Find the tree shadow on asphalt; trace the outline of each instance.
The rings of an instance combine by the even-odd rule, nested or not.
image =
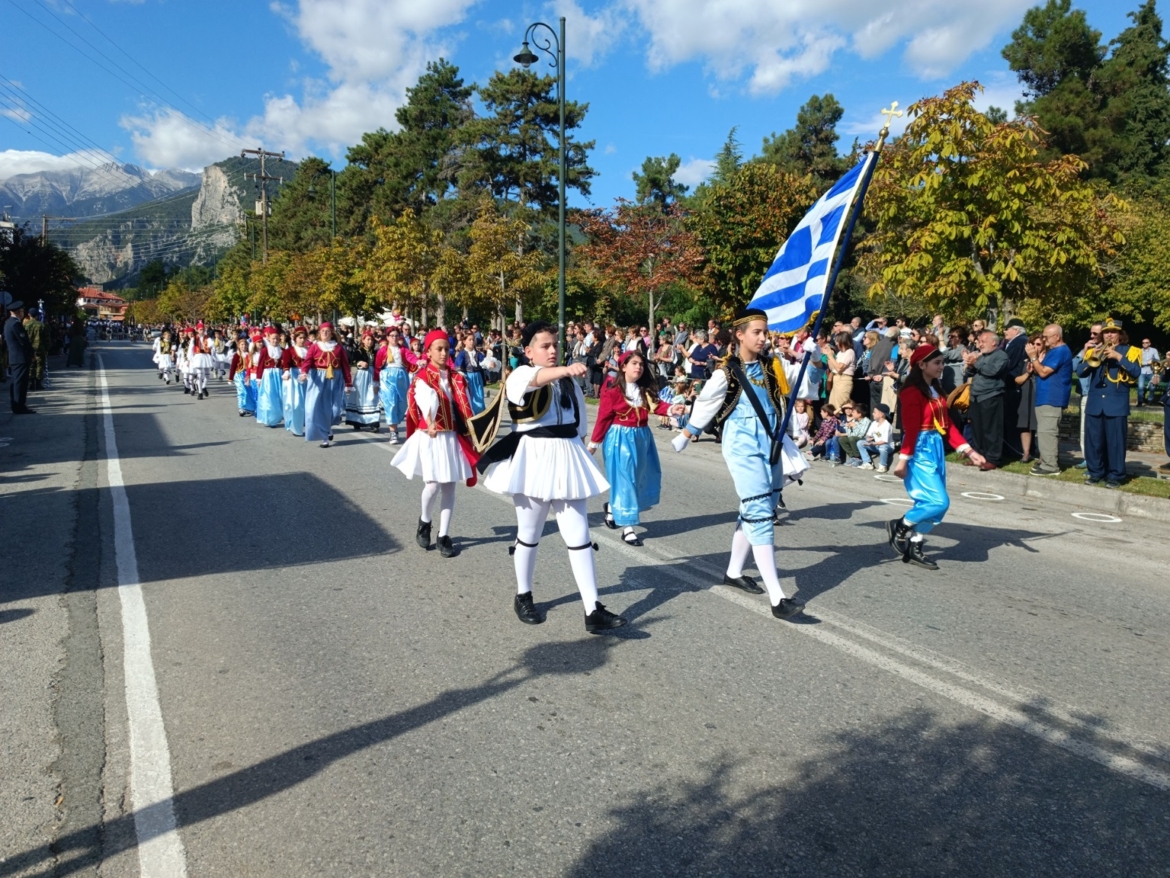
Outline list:
[[[0,611],[0,624],[16,621],[27,617],[33,615],[36,611],[32,609],[23,608],[21,609],[16,609]]]
[[[132,523],[140,583],[288,568],[385,555],[399,551],[401,546],[382,525],[335,487],[310,472],[292,472],[283,474],[127,485],[125,489],[133,515]],[[41,596],[59,591],[59,584],[42,581],[21,581],[0,590],[0,602]],[[75,490],[77,504],[108,503],[109,488]],[[18,494],[24,510],[35,514],[37,491]],[[97,587],[117,587],[117,580],[107,574]],[[112,533],[102,536],[112,546]]]
[[[517,663],[476,686],[450,690],[421,705],[311,741],[250,766],[175,795],[172,800],[179,830],[243,808],[304,782],[351,755],[394,740],[406,734],[544,677],[591,674],[605,665],[611,652],[621,641],[613,638],[589,638],[580,640],[540,644],[528,648]],[[102,825],[105,842],[98,851],[95,827],[84,827],[57,840],[52,846],[53,854],[40,847],[0,860],[0,877],[22,873],[41,865],[42,872],[28,872],[31,878],[68,875],[150,840],[136,837],[134,815],[128,814]],[[142,826],[163,826],[167,821],[160,818],[169,803],[149,806],[138,814]],[[56,864],[49,861],[55,854]]]
[[[909,711],[876,727],[840,731],[822,740],[818,755],[790,765],[785,782],[761,785],[757,767],[735,753],[702,767],[701,777],[672,778],[631,794],[607,815],[616,826],[594,841],[566,874],[573,876],[746,875],[1052,876],[1163,875],[1170,858],[1170,795],[985,718],[953,724],[924,709]],[[777,757],[784,758],[784,742],[773,744]]]

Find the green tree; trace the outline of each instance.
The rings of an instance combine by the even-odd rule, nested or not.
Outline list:
[[[688,189],[686,185],[678,183],[674,178],[681,164],[681,158],[673,153],[667,157],[647,157],[642,165],[641,173],[633,172],[632,178],[636,186],[636,198],[638,203],[643,205],[654,204],[661,211],[665,212],[669,206],[685,196]]]
[[[405,209],[420,213],[444,199],[456,182],[459,168],[459,131],[475,117],[470,101],[475,86],[466,86],[456,66],[442,59],[430,63],[416,85],[408,89],[406,103],[396,111],[397,133],[382,129],[364,134],[361,142],[347,150],[348,164],[337,180],[339,223],[348,235],[365,234],[370,216],[376,216],[384,223],[390,222]]]
[[[1106,99],[1103,122],[1111,132],[1115,146],[1113,166],[1103,175],[1137,188],[1147,188],[1156,177],[1165,173],[1170,147],[1170,80],[1168,76],[1168,46],[1162,35],[1162,22],[1155,9],[1155,0],[1148,0],[1139,9],[1128,14],[1132,22],[1111,44],[1114,50],[1102,66],[1097,78],[1099,90]]]
[[[470,189],[487,188],[496,197],[536,211],[546,218],[553,216],[558,205],[559,149],[559,117],[555,76],[540,76],[523,68],[514,68],[505,73],[496,71],[486,85],[477,88],[487,114],[470,122],[461,129],[459,138],[465,150],[461,184]],[[588,196],[594,171],[587,163],[594,141],[580,142],[572,135],[580,127],[588,110],[588,104],[568,101],[565,108],[566,148],[566,187]]]
[[[743,163],[743,157],[741,145],[736,137],[737,125],[730,130],[726,141],[715,158],[715,167],[711,178],[714,183],[726,184],[732,181]]]
[[[810,174],[819,180],[822,189],[826,189],[842,175],[847,168],[847,163],[837,152],[836,143],[839,138],[836,127],[845,112],[832,94],[821,96],[813,95],[798,111],[795,128],[764,138],[761,161],[769,162],[790,173],[798,175]]]
[[[493,324],[502,330],[505,326],[505,309],[512,307],[518,313],[522,313],[524,300],[542,287],[546,275],[542,270],[540,255],[528,245],[529,226],[521,220],[503,215],[492,200],[486,197],[480,201],[478,214],[469,232],[471,241],[466,263],[469,305],[488,310],[493,314]]]
[[[146,263],[139,272],[136,287],[136,298],[156,298],[167,285],[168,277],[168,268],[162,259],[156,258]]]
[[[942,313],[979,317],[992,308],[1002,312],[1006,305],[1032,301],[1041,313],[1067,313],[1073,301],[1101,285],[1103,271],[1124,240],[1117,220],[1125,206],[1113,196],[1080,178],[1085,164],[1074,155],[1043,161],[1041,131],[1023,121],[994,125],[971,105],[979,84],[966,82],[937,97],[924,99],[909,107],[911,120],[902,138],[887,146],[871,182],[864,210],[874,225],[858,267],[874,279],[870,296],[898,295],[921,298]]]
[[[25,228],[17,227],[5,235],[0,235],[0,287],[11,293],[14,299],[24,301],[27,307],[34,307],[42,299],[48,316],[77,314],[77,286],[79,271],[71,257],[62,249],[51,243],[42,243],[39,236],[27,234]]]
[[[327,245],[332,237],[331,195],[330,190],[332,171],[328,163],[318,157],[308,157],[300,163],[292,179],[282,184],[280,196],[272,205],[268,228],[269,248],[293,252],[305,252]]]

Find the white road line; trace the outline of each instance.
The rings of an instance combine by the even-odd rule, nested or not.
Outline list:
[[[825,625],[787,624],[784,629],[808,636],[844,653],[1062,749],[1161,790],[1170,790],[1170,773],[1150,767],[1139,760],[1117,754],[1107,747],[1075,736],[1057,726],[1037,720],[1023,710],[1004,705],[973,690],[939,678],[826,629],[831,625],[870,641],[887,651],[894,652],[1019,704],[1023,709],[1039,702],[1038,694],[1017,692],[986,679],[955,660],[913,645],[906,640],[836,614],[815,610]],[[1067,726],[1116,747],[1161,759],[1161,751],[1145,742],[1088,725],[1068,711],[1053,704],[1038,709]],[[671,551],[636,549],[596,532],[592,539],[692,589],[695,583],[670,567],[645,563],[654,560],[670,563],[682,558]],[[749,597],[720,584],[707,588],[713,594],[759,614],[772,618],[765,599]],[[717,582],[723,573],[703,562],[689,561],[691,572],[703,572]],[[485,494],[510,505],[509,498],[484,490]],[[791,581],[784,582],[787,593],[792,594]],[[394,450],[396,446],[381,445],[386,451]]]
[[[140,583],[128,501],[119,460],[107,382],[101,355],[96,355],[103,417],[108,481],[113,504],[114,538],[124,649],[124,674],[130,745],[131,799],[137,839],[141,878],[183,878],[187,874],[185,849],[178,833],[174,811],[170,756],[152,661],[149,625]]]

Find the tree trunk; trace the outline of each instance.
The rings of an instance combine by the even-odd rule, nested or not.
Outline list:
[[[446,309],[445,294],[439,293],[436,297],[437,301],[436,314],[436,324],[441,327],[446,326]]]

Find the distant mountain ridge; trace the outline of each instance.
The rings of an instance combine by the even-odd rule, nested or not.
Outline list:
[[[245,177],[259,172],[259,160],[233,157],[206,167],[201,176],[177,172],[193,178],[196,183],[119,211],[65,223],[50,223],[47,239],[68,251],[89,281],[115,288],[133,286],[143,265],[157,258],[172,266],[212,263],[238,240],[246,215],[251,213],[258,195],[258,184]],[[282,162],[279,169],[290,180],[299,164],[292,162]],[[269,183],[269,198],[274,201],[279,195],[279,184]],[[39,217],[26,220],[33,234],[39,232]]]
[[[197,187],[202,175],[181,170],[165,170],[152,173],[137,165],[109,163],[97,168],[80,166],[70,169],[15,175],[0,182],[0,212],[8,213],[18,222],[30,221],[35,225],[42,215],[85,218],[117,212]]]

